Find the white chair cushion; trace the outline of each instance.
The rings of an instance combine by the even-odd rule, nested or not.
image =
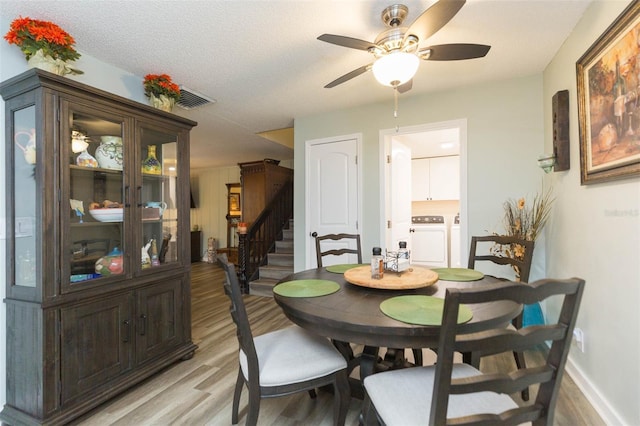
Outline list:
[[[299,327],[294,326],[255,337],[254,342],[259,362],[260,378],[260,386],[269,387],[300,382],[325,376],[342,369],[346,369],[347,363],[343,356],[336,350],[328,339],[306,331]],[[248,381],[248,371],[246,355],[240,350],[240,364],[244,376]]]
[[[435,370],[435,366],[409,368],[374,374],[365,378],[364,385],[369,396],[379,415],[388,426],[399,425],[403,426],[420,425],[426,424],[430,416],[431,403]],[[448,417],[457,417],[479,413],[499,413],[519,406],[507,395],[502,395],[490,392],[483,392],[475,394],[459,395],[451,395],[449,400]],[[482,373],[467,364],[454,364],[452,375],[455,378],[474,376]]]

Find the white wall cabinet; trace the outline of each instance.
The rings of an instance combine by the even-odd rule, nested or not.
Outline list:
[[[459,156],[448,156],[446,157],[437,157],[417,159],[412,160],[412,201],[418,201],[441,200],[459,200],[460,196],[460,167]]]

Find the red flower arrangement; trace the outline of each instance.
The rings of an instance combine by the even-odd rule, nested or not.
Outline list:
[[[166,74],[147,74],[144,79],[144,90],[147,97],[155,96],[156,97],[163,95],[176,101],[180,99],[180,88],[177,84],[173,83],[170,76]]]
[[[73,37],[52,22],[20,17],[15,19],[12,23],[9,31],[4,37],[8,43],[18,45],[28,60],[40,50],[44,56],[49,56],[55,60],[70,61],[77,60],[81,56],[73,47],[75,41]]]

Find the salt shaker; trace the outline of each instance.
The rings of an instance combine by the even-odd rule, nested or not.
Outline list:
[[[373,255],[371,261],[371,279],[379,279],[383,278],[384,270],[384,263],[382,255],[382,249],[379,247],[373,247]]]

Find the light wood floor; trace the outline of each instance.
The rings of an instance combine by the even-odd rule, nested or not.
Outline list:
[[[120,396],[89,413],[75,423],[82,426],[127,425],[227,425],[231,423],[231,409],[232,397],[237,371],[237,341],[228,310],[229,302],[222,290],[223,271],[215,265],[204,263],[194,263],[192,275],[192,330],[194,343],[200,346],[192,360],[179,362],[138,385]],[[259,418],[259,425],[332,425],[332,396],[321,391],[314,401],[305,393],[286,397],[262,400]],[[578,425],[605,425],[601,419],[569,377],[565,375],[558,400],[554,424],[571,426]],[[256,296],[246,296],[245,300],[255,335],[286,326],[289,322],[272,299]],[[515,365],[511,354],[483,359],[481,366],[483,371],[506,368],[511,368]],[[346,424],[354,426],[358,424],[357,420],[361,401],[352,398]],[[246,388],[241,403],[240,424],[244,424],[246,413]],[[433,359],[431,351],[425,351],[425,359]],[[540,354],[526,353],[527,357],[532,359]]]

